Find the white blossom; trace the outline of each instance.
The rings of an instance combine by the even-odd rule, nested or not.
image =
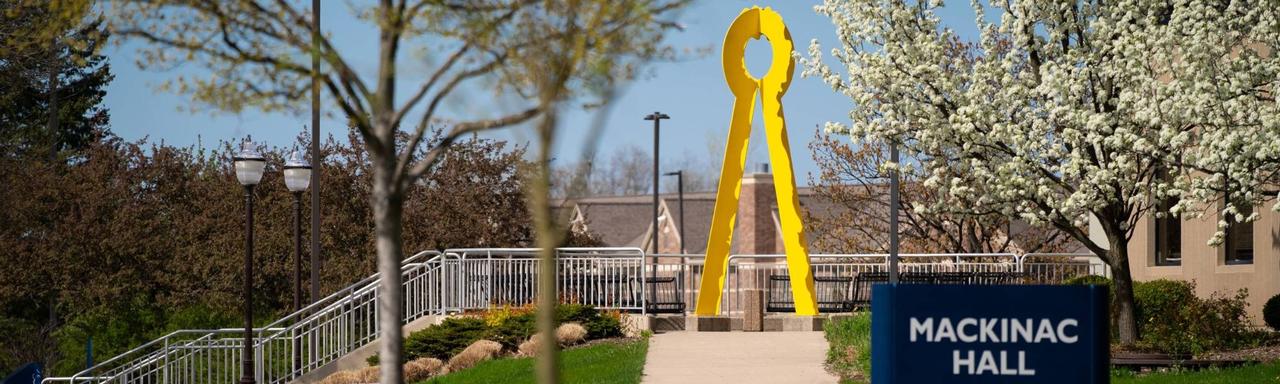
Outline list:
[[[938,188],[943,198],[927,207],[934,211],[952,211],[966,207],[993,209],[1039,224],[1082,228],[1091,214],[1119,225],[1109,236],[1122,236],[1126,243],[1139,216],[1153,213],[1161,200],[1176,200],[1173,212],[1190,216],[1216,211],[1219,217],[1239,216],[1240,207],[1268,199],[1262,192],[1280,181],[1280,105],[1275,96],[1280,89],[1280,54],[1280,2],[1158,1],[1002,1],[990,8],[974,0],[979,41],[964,42],[936,16],[941,2],[906,3],[892,0],[826,0],[814,10],[832,20],[840,41],[824,59],[819,41],[811,41],[802,76],[817,77],[853,102],[846,122],[827,124],[828,130],[848,133],[857,142],[897,141],[906,157],[917,159],[926,186]],[[1085,244],[1105,258],[1105,244]],[[988,14],[999,14],[999,22],[987,23]],[[1257,214],[1235,219],[1256,220]]]

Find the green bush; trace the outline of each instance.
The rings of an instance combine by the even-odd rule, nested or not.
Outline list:
[[[1192,354],[1221,349],[1236,348],[1254,340],[1267,339],[1249,335],[1249,323],[1245,312],[1247,292],[1241,291],[1232,296],[1216,294],[1204,300],[1195,295],[1195,286],[1191,282],[1162,279],[1144,282],[1134,282],[1135,313],[1141,338],[1139,347],[1167,353]],[[1105,285],[1110,287],[1110,306],[1113,336],[1116,335],[1117,312],[1114,297],[1114,287],[1110,279],[1100,276],[1081,276],[1065,281],[1069,285]],[[1273,299],[1276,303],[1277,320],[1280,320],[1280,299]]]
[[[1280,294],[1277,294],[1269,299],[1265,304],[1262,310],[1264,321],[1267,325],[1274,330],[1280,331]]]
[[[1247,342],[1246,335],[1250,327],[1246,312],[1247,291],[1242,290],[1231,296],[1215,294],[1204,300],[1195,295],[1193,282],[1160,279],[1135,283],[1134,289],[1136,312],[1141,340],[1144,347],[1168,353],[1198,354],[1207,351],[1234,348]]]
[[[499,342],[507,350],[515,350],[519,345],[530,337],[536,330],[536,317],[535,313],[531,312],[505,317],[496,325],[490,326],[489,330],[486,335],[485,339]]]
[[[578,304],[564,304],[557,307],[557,319],[558,323],[567,323],[569,322],[581,324],[588,332],[587,338],[591,340],[616,337],[622,336],[620,321],[617,316],[607,315],[603,315],[597,310],[590,306]]]
[[[411,334],[406,340],[404,357],[406,361],[424,357],[431,357],[447,360],[470,344],[481,339],[491,340],[502,344],[505,350],[512,351],[536,332],[536,312],[528,311],[498,309],[479,317],[473,316],[451,317],[440,324],[431,326]],[[590,340],[622,336],[621,327],[618,317],[602,313],[591,306],[570,304],[557,306],[556,323],[577,322],[589,331],[587,337]],[[367,361],[372,365],[377,365],[378,361],[377,356],[371,356]]]
[[[1112,283],[1110,279],[1104,276],[1092,275],[1082,275],[1064,281],[1066,285],[1102,285],[1111,286]]]
[[[489,329],[483,320],[475,317],[452,317],[444,320],[441,324],[431,326],[411,334],[405,342],[403,355],[406,360],[411,360],[423,357],[432,357],[443,360],[447,360],[475,341],[479,340],[488,334]]]

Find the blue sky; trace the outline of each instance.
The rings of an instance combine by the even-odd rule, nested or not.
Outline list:
[[[646,75],[629,85],[614,103],[598,147],[599,157],[607,159],[609,152],[632,144],[650,152],[652,145],[652,125],[641,117],[656,110],[672,116],[663,123],[661,142],[663,158],[683,156],[707,160],[709,148],[718,148],[726,135],[733,98],[724,82],[719,53],[724,31],[742,9],[754,5],[774,7],[786,21],[798,51],[805,52],[811,40],[817,38],[828,51],[837,41],[831,21],[813,12],[814,1],[785,1],[703,0],[683,11],[678,20],[686,30],[672,32],[667,43],[679,49],[710,48],[710,54],[685,60],[650,64]],[[134,63],[138,58],[137,46],[131,43],[107,50],[117,78],[109,87],[105,103],[111,112],[112,131],[130,141],[149,136],[150,141],[182,146],[195,145],[209,146],[221,140],[236,140],[250,134],[257,141],[272,146],[291,146],[305,124],[310,122],[309,114],[245,112],[233,114],[208,110],[189,112],[192,103],[187,96],[158,91],[155,86],[179,74],[200,74],[202,69],[192,63],[164,71],[142,71]],[[783,101],[798,183],[805,184],[817,168],[807,147],[822,123],[843,119],[852,104],[815,78],[799,78],[800,68]],[[326,1],[322,16],[323,28],[359,70],[374,70],[376,31],[352,17],[347,1]],[[553,157],[571,161],[580,158],[593,113],[571,109],[561,125],[560,138]],[[451,115],[496,114],[506,102],[492,99],[487,93],[476,92],[466,95],[466,102],[449,105]],[[945,23],[966,38],[974,38],[973,13],[967,2],[955,2],[941,12]],[[748,68],[758,77],[766,71],[770,57],[766,40],[750,42],[747,51]],[[767,161],[768,154],[758,113],[750,145],[750,164]],[[533,137],[528,127],[516,127],[487,135],[525,144]],[[344,138],[347,130],[339,121],[326,117],[321,125],[324,134]],[[425,65],[416,68],[406,59],[403,78],[408,85],[425,76]],[[338,110],[329,103],[321,103],[325,113],[337,114]]]

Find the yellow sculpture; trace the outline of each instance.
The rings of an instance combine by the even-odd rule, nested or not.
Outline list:
[[[722,293],[747,152],[756,95],[761,94],[763,119],[766,130],[779,209],[779,215],[796,312],[800,315],[817,315],[817,306],[804,231],[799,212],[799,205],[781,101],[791,81],[793,73],[793,43],[781,16],[770,8],[752,7],[743,11],[734,21],[727,32],[723,46],[722,61],[725,77],[735,99],[710,232],[696,313],[703,316],[719,314]],[[745,49],[748,39],[759,39],[762,35],[770,42],[772,49],[772,62],[768,72],[760,79],[752,78],[745,65]]]

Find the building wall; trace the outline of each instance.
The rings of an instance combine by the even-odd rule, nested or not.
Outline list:
[[[771,254],[776,253],[777,230],[773,216],[773,211],[776,204],[776,192],[771,173],[750,173],[743,177],[731,249],[731,253],[744,255],[759,254]]]
[[[1180,266],[1156,266],[1156,253],[1154,217],[1149,216],[1140,220],[1129,245],[1130,263],[1133,278],[1138,281],[1146,281],[1158,279],[1172,279],[1195,281],[1196,293],[1202,297],[1217,293],[1232,295],[1239,289],[1248,289],[1249,314],[1253,323],[1262,324],[1261,310],[1266,300],[1280,292],[1280,215],[1270,209],[1275,201],[1271,201],[1254,208],[1259,214],[1259,220],[1253,222],[1253,235],[1254,259],[1252,264],[1236,265],[1226,265],[1224,246],[1208,246],[1208,241],[1216,230],[1218,215],[1214,213],[1206,213],[1203,217],[1184,219],[1182,223],[1181,246],[1182,254]]]

